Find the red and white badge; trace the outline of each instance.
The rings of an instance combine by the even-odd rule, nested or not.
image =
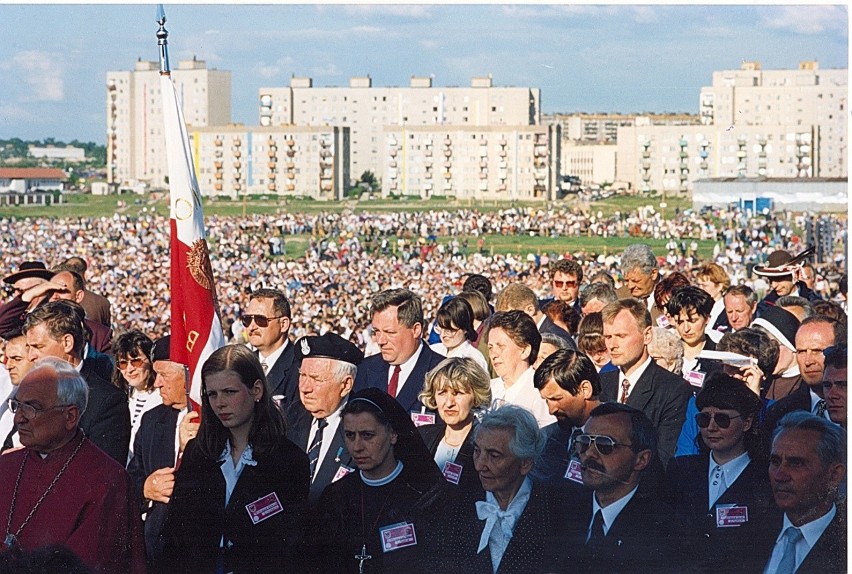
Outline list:
[[[705,373],[698,371],[687,371],[684,375],[685,380],[690,384],[700,389],[703,385],[706,375]]]
[[[355,470],[345,465],[340,465],[331,482],[335,482],[354,471]]]
[[[407,547],[417,545],[415,529],[413,523],[402,522],[384,527],[379,530],[382,542],[382,548],[385,553]]]
[[[733,504],[729,505],[721,505],[716,507],[716,523],[717,527],[736,527],[748,522],[748,511],[747,506],[739,506]]]
[[[671,325],[670,321],[669,321],[667,316],[665,314],[661,315],[657,318],[657,320],[658,326],[664,328],[669,328]]]
[[[463,466],[449,461],[447,461],[443,467],[442,472],[446,480],[454,484],[458,485],[460,481],[460,477],[463,470]]]
[[[564,478],[583,485],[581,464],[579,460],[572,458],[569,463],[565,473]]]
[[[245,507],[252,521],[255,525],[275,515],[280,513],[284,510],[275,492],[272,492],[245,506]]]
[[[435,414],[429,413],[421,413],[411,412],[411,418],[415,426],[418,427],[428,425],[435,424]]]

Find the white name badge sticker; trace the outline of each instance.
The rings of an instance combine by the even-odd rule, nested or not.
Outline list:
[[[352,473],[355,470],[344,465],[340,465],[332,480],[332,483],[337,481],[342,478],[348,474]]]
[[[284,510],[275,492],[272,492],[245,506],[250,518],[255,525],[275,515],[280,513]]]
[[[716,507],[716,523],[717,527],[736,527],[748,522],[748,511],[747,506],[739,506],[731,504],[732,505],[721,505]]]
[[[379,529],[382,542],[382,548],[385,553],[407,547],[417,545],[415,529],[413,523],[404,522],[391,525]]]
[[[669,328],[671,325],[670,321],[669,321],[667,316],[663,314],[664,315],[660,315],[657,319],[658,326],[664,328]]]
[[[684,375],[684,377],[689,384],[698,388],[702,388],[706,375],[705,373],[698,371],[687,371]]]
[[[580,461],[576,459],[571,459],[569,463],[565,473],[564,478],[583,485],[582,474],[582,470]]]
[[[435,423],[435,414],[429,413],[421,413],[411,412],[411,418],[415,426],[418,427],[433,424]]]
[[[447,461],[444,466],[442,472],[447,481],[457,485],[459,484],[461,474],[463,470],[463,466],[449,461]]]

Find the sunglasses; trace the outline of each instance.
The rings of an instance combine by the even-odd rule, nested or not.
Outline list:
[[[702,412],[695,415],[696,424],[701,428],[707,428],[709,425],[711,420],[715,421],[715,424],[721,429],[725,429],[729,427],[733,419],[741,418],[741,414],[733,417],[727,414],[718,412],[712,415],[709,413]]]
[[[146,363],[146,359],[139,357],[135,358],[118,360],[117,363],[119,370],[126,370],[130,366],[137,369],[141,367]]]
[[[558,288],[572,288],[577,287],[578,283],[576,280],[566,280],[568,281],[553,280],[553,285]]]
[[[264,328],[268,326],[270,320],[278,319],[284,316],[268,317],[261,315],[244,314],[240,318],[241,323],[247,328],[251,325],[252,321],[260,328]]]
[[[574,442],[576,450],[580,453],[585,453],[593,443],[598,452],[604,456],[611,454],[616,447],[632,447],[632,445],[620,443],[616,442],[614,438],[604,435],[599,435],[581,434],[576,436]]]
[[[847,380],[836,380],[834,381],[826,380],[822,382],[823,389],[826,391],[831,390],[835,386],[844,391],[847,387]]]

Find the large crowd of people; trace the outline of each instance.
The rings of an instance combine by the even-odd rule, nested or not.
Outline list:
[[[606,218],[565,208],[447,212],[212,217],[206,222],[226,344],[201,364],[201,404],[189,400],[190,367],[175,360],[169,326],[168,220],[152,213],[96,219],[0,220],[0,248],[7,255],[3,281],[9,292],[0,306],[3,365],[0,369],[0,525],[0,572],[479,572],[843,572],[846,568],[846,280],[843,247],[821,265],[794,230],[804,223],[785,216],[683,212],[667,220],[651,207]],[[548,236],[634,237],[636,242],[617,253],[494,254],[486,247],[489,236],[533,233]],[[304,255],[288,259],[281,248],[293,236],[309,237]],[[696,240],[715,240],[713,258],[698,258]],[[666,248],[654,252],[642,239],[666,239]]]

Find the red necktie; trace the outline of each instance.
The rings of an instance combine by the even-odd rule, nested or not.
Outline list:
[[[621,382],[622,390],[622,394],[619,402],[625,405],[628,397],[628,391],[630,384],[629,380],[626,378]]]
[[[399,379],[401,368],[399,365],[394,365],[392,375],[388,385],[388,394],[395,398],[397,394]]]

